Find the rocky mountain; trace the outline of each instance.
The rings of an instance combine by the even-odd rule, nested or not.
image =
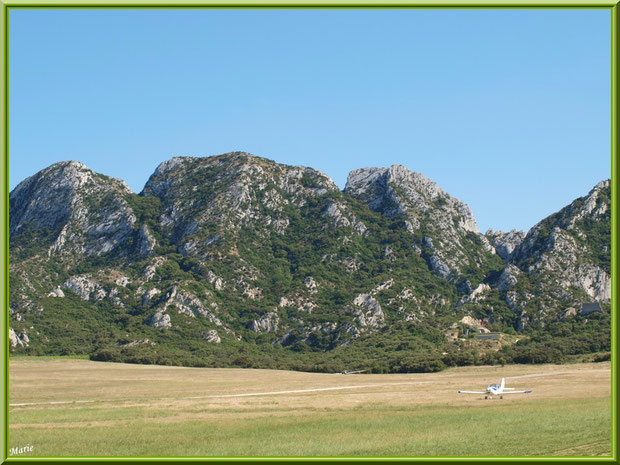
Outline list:
[[[505,295],[505,299],[511,310],[521,315],[517,328],[522,329],[526,322],[539,321],[543,315],[555,315],[559,312],[576,305],[575,302],[586,302],[590,301],[609,302],[611,298],[611,246],[610,226],[611,216],[610,181],[599,182],[585,197],[579,198],[563,209],[535,225],[507,257],[508,265],[499,278],[497,285]]]
[[[137,219],[124,197],[132,193],[123,181],[92,172],[82,163],[72,161],[55,164],[20,183],[10,195],[10,243],[11,251],[22,257],[42,247],[47,247],[48,258],[54,256],[56,260],[68,260],[70,263],[75,255],[86,257],[99,256],[117,251],[127,243]],[[73,256],[68,258],[67,253]]]
[[[36,302],[50,291],[52,287],[59,284],[59,271],[71,269],[85,262],[97,263],[101,257],[126,257],[129,251],[129,244],[136,234],[137,219],[127,200],[132,192],[123,181],[95,173],[81,163],[72,161],[54,164],[20,183],[11,193],[9,199],[10,260],[11,306],[26,311],[37,307]]]
[[[424,256],[430,269],[438,276],[454,282],[462,278],[480,281],[490,262],[492,267],[499,264],[493,248],[486,237],[479,232],[471,209],[463,202],[450,196],[429,179],[400,165],[395,165],[388,168],[366,168],[355,170],[349,174],[344,192],[366,203],[371,210],[376,211],[387,217],[397,217],[402,219],[402,228],[413,235],[413,247]],[[471,290],[470,283],[464,282],[465,288]]]
[[[606,306],[610,299],[610,182],[601,182],[585,197],[537,224],[527,235],[517,231],[480,233],[469,207],[420,174],[397,165],[386,168],[364,168],[351,172],[343,192],[324,174],[312,168],[282,165],[241,151],[207,158],[177,157],[160,164],[140,194],[133,193],[123,181],[97,174],[78,162],[59,162],[23,181],[10,193],[10,344],[15,351],[37,354],[90,353],[95,359],[216,366],[265,366],[332,371],[365,355],[375,362],[377,371],[432,370],[453,359],[469,346],[453,335],[466,327],[527,332],[560,321],[567,309],[596,300]]]

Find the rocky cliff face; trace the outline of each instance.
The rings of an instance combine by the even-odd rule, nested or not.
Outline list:
[[[346,193],[365,202],[371,209],[389,217],[403,217],[402,227],[412,234],[413,247],[423,252],[429,266],[438,276],[455,281],[462,277],[473,279],[465,270],[482,269],[488,261],[493,259],[494,250],[485,236],[479,233],[472,211],[465,203],[449,195],[429,179],[400,165],[394,165],[388,168],[365,168],[352,171],[349,175],[345,189]],[[481,280],[482,276],[476,276],[473,280]]]
[[[512,230],[508,232],[488,230],[485,235],[495,250],[495,253],[505,260],[508,260],[515,249],[522,243],[526,233],[518,230]]]
[[[289,225],[288,208],[301,208],[311,199],[338,190],[337,186],[325,175],[311,168],[286,166],[241,152],[205,158],[176,157],[161,164],[147,182],[142,195],[159,198],[164,208],[157,221],[163,233],[171,236],[172,241],[181,245],[187,253],[204,248],[194,242],[185,240],[193,236],[207,235],[206,240],[218,241],[217,237],[229,234],[249,225],[257,229],[284,234]]]
[[[589,301],[609,302],[611,298],[610,227],[611,210],[610,191],[610,181],[599,182],[585,197],[579,198],[563,209],[540,222],[532,228],[508,256],[509,265],[498,285],[505,294],[510,308],[522,314],[522,321],[538,320],[543,315],[556,315],[561,310]]]
[[[132,193],[123,181],[95,173],[79,162],[71,161],[57,163],[20,183],[10,195],[10,230],[11,250],[18,254],[23,253],[41,252],[45,247],[47,256],[71,260],[71,256],[99,256],[119,249],[126,244],[133,231],[136,218],[125,197]]]
[[[529,323],[554,317],[566,307],[587,300],[609,301],[609,182],[599,183],[591,193],[538,224],[527,235],[516,231],[479,233],[471,209],[426,178],[401,166],[354,170],[342,193],[328,177],[312,168],[288,166],[240,152],[205,158],[180,157],[161,163],[139,195],[131,192],[124,182],[98,174],[77,162],[60,162],[21,182],[10,195],[11,297],[11,340],[15,350],[54,353],[84,346],[90,351],[116,347],[160,351],[164,344],[176,353],[265,344],[293,350],[330,351],[360,343],[403,325],[429,325],[436,328],[469,315],[526,328]]]
[[[81,163],[72,161],[54,164],[20,183],[10,194],[10,214],[9,218],[11,262],[10,267],[11,302],[15,308],[24,309],[31,308],[43,295],[47,295],[53,285],[58,285],[67,271],[86,262],[95,262],[104,256],[128,257],[133,249],[132,245],[137,226],[137,218],[127,200],[133,194],[124,181],[108,177],[94,172]]]
[[[348,176],[345,192],[366,202],[372,210],[379,211],[388,216],[407,214],[412,229],[418,229],[430,219],[433,227],[444,228],[451,231],[455,229],[466,232],[479,233],[473,214],[468,206],[459,200],[451,197],[433,182],[422,175],[400,165],[393,165],[388,168],[363,168],[352,171]]]

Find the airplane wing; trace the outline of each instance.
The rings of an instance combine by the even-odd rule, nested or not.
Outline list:
[[[533,391],[529,390],[526,390],[522,391],[513,391],[503,392],[499,395],[514,394],[530,393]]]
[[[487,391],[467,391],[459,390],[458,393],[473,394],[487,394]]]

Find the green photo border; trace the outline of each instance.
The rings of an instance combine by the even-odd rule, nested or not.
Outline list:
[[[404,461],[433,462],[452,461],[475,462],[514,461],[525,462],[576,462],[580,461],[617,462],[617,326],[617,284],[615,280],[618,275],[617,238],[618,192],[617,188],[618,122],[618,0],[505,0],[388,0],[384,2],[373,0],[182,0],[176,2],[167,0],[0,0],[1,11],[2,89],[1,97],[2,115],[2,162],[0,166],[0,227],[2,242],[0,249],[0,262],[2,271],[0,281],[0,296],[4,312],[0,322],[2,341],[3,380],[0,384],[2,403],[2,422],[3,430],[0,442],[0,462],[25,463],[60,462],[137,462],[142,461],[167,462],[211,461],[218,462],[263,461],[269,462],[346,461]],[[605,457],[392,457],[161,457],[9,457],[8,404],[8,385],[9,343],[8,339],[9,315],[9,137],[8,107],[9,103],[9,20],[10,10],[31,8],[99,8],[103,9],[136,8],[174,9],[183,8],[384,8],[422,8],[445,9],[461,8],[526,9],[542,8],[549,9],[609,9],[611,18],[611,200],[611,280],[612,288],[611,311],[612,315],[611,380],[612,403],[611,422],[611,456]]]

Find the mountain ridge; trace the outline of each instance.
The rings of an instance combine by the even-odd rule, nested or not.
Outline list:
[[[394,350],[366,346],[376,339],[411,339],[417,365],[445,353],[462,353],[466,345],[451,336],[466,316],[502,331],[541,330],[558,322],[567,309],[589,299],[608,305],[610,284],[608,259],[609,181],[602,181],[587,195],[539,223],[528,232],[479,232],[471,209],[424,176],[399,165],[352,170],[343,191],[326,175],[310,167],[284,165],[240,151],[212,157],[175,157],[160,164],[137,195],[123,181],[101,175],[74,161],[56,163],[23,181],[10,193],[11,303],[12,349],[46,354],[78,349],[77,339],[100,358],[122,359],[129,353],[139,353],[142,361],[154,359],[155,346],[129,343],[148,339],[175,360],[193,359],[193,353],[215,365],[224,350],[230,365],[244,351],[266,350],[270,355],[258,365],[268,365],[271,359],[286,360],[289,367],[298,356],[323,367],[338,354],[338,361],[366,349],[382,360],[379,370],[394,370]],[[573,267],[563,275],[553,267],[560,259]],[[61,337],[53,330],[62,321],[73,329]],[[86,314],[94,327],[79,327]],[[20,333],[29,340],[20,344]]]

